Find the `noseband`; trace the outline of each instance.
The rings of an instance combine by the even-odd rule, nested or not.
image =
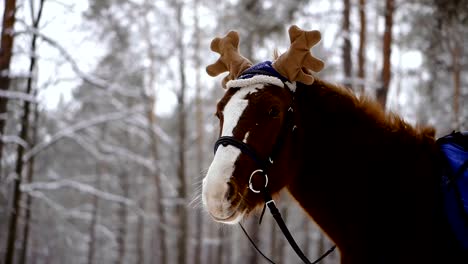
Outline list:
[[[217,150],[220,145],[225,147],[229,145],[233,146],[239,149],[243,153],[249,156],[256,164],[259,168],[251,173],[249,179],[249,183],[248,185],[250,190],[255,193],[259,193],[268,186],[268,177],[266,173],[267,166],[273,162],[269,157],[267,162],[260,159],[254,150],[249,146],[245,143],[233,137],[229,136],[222,136],[217,140],[215,144],[214,150],[215,154]],[[264,174],[265,180],[265,184],[263,188],[258,190],[253,187],[252,180],[253,176],[258,173]]]
[[[266,206],[268,207],[272,215],[291,246],[304,263],[309,264],[316,264],[335,250],[336,246],[332,247],[314,262],[310,262],[295,241],[283,220],[279,211],[276,206],[274,201],[268,188],[268,178],[267,173],[269,166],[273,164],[273,160],[276,158],[284,143],[285,138],[289,129],[293,131],[297,128],[293,125],[293,102],[292,102],[287,112],[284,124],[275,144],[270,154],[267,159],[260,158],[256,152],[247,144],[231,136],[222,136],[215,142],[214,151],[215,154],[220,145],[225,147],[229,145],[236,147],[244,154],[250,157],[256,164],[258,168],[252,172],[249,178],[248,188],[253,192],[262,194],[265,204],[260,219],[260,223]],[[253,176],[259,173],[265,177],[265,185],[260,189],[256,189],[253,187],[252,180]],[[264,255],[249,236],[243,226],[239,223],[241,228],[257,251],[266,259],[271,263],[275,263],[273,261]],[[292,94],[292,99],[294,102],[294,94]]]

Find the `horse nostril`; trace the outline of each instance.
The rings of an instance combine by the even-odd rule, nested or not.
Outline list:
[[[228,182],[227,185],[227,190],[225,196],[226,200],[231,200],[234,196],[236,192],[235,189],[234,185],[232,183]]]

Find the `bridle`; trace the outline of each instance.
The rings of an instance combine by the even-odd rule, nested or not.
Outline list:
[[[292,95],[292,101],[286,115],[284,124],[275,144],[267,159],[261,159],[251,147],[245,143],[231,136],[222,136],[215,142],[214,149],[215,154],[220,145],[227,147],[229,145],[237,148],[244,154],[250,157],[256,164],[258,168],[252,172],[249,178],[248,187],[252,192],[263,195],[264,207],[260,217],[259,225],[260,224],[266,207],[267,207],[291,246],[304,263],[309,264],[314,264],[318,263],[335,250],[336,246],[333,246],[326,252],[316,260],[314,262],[310,262],[295,241],[281,216],[280,212],[276,206],[275,202],[272,198],[268,186],[268,169],[276,158],[284,143],[285,138],[289,129],[293,131],[295,130],[295,126],[293,124],[293,109],[294,95],[291,91]],[[259,189],[255,189],[252,183],[253,177],[259,174],[263,175],[265,180],[264,186]],[[242,230],[257,251],[267,260],[271,263],[275,263],[269,258],[265,256],[255,244],[248,234],[244,227],[239,223]]]

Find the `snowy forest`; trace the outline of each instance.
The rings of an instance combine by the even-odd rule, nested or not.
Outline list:
[[[202,207],[200,199],[201,182],[213,156],[213,145],[219,133],[218,122],[214,116],[216,104],[224,92],[220,78],[210,78],[204,68],[218,58],[210,49],[211,40],[232,30],[240,32],[242,54],[255,62],[272,59],[274,50],[283,51],[289,46],[287,30],[293,23],[304,29],[321,31],[322,39],[312,52],[327,65],[318,75],[322,79],[347,86],[358,94],[365,94],[376,99],[389,111],[397,112],[409,122],[434,125],[438,137],[455,130],[468,130],[468,0],[263,0],[4,0],[0,7],[2,16],[0,58],[0,263],[88,263],[253,263],[267,263],[250,244],[238,226],[227,226],[214,222]],[[333,245],[285,191],[276,202],[296,241],[312,261]],[[270,215],[266,214],[260,227],[257,213],[243,222],[263,252],[278,263],[300,263]],[[339,252],[335,252],[320,263],[339,263]]]

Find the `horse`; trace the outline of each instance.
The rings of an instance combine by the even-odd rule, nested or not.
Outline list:
[[[459,249],[442,213],[440,189],[440,166],[434,128],[420,125],[411,125],[395,113],[387,112],[373,99],[364,95],[358,96],[348,89],[317,78],[313,73],[323,69],[323,62],[312,56],[310,49],[321,39],[319,31],[305,31],[293,25],[289,30],[291,45],[288,50],[273,60],[254,65],[238,52],[239,35],[233,30],[223,38],[214,38],[210,48],[221,55],[217,62],[207,67],[208,74],[214,76],[229,71],[221,84],[227,89],[218,103],[215,114],[219,120],[220,138],[228,138],[236,142],[217,145],[213,160],[202,183],[202,201],[205,209],[215,221],[234,225],[264,204],[260,189],[267,188],[274,197],[283,189],[287,190],[308,215],[337,246],[341,254],[341,264],[383,263],[468,263],[466,256]]]

